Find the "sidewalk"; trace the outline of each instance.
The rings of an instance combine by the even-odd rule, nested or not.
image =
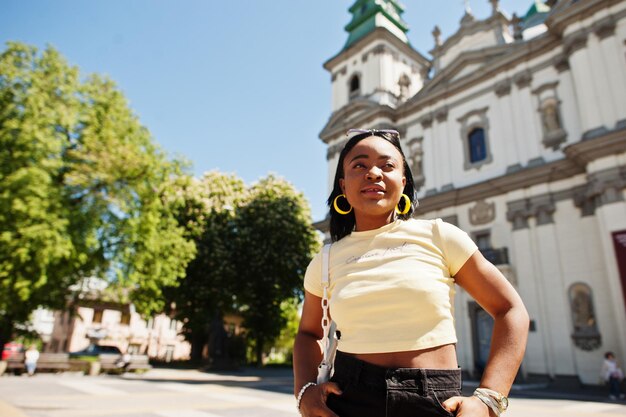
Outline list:
[[[229,385],[234,384],[251,387],[270,389],[280,392],[291,392],[293,384],[293,374],[290,368],[277,368],[242,368],[236,371],[220,372],[208,372],[181,370],[163,369],[159,376],[159,369],[155,369],[142,377],[148,378],[161,377],[187,379],[191,378],[208,379],[215,381],[222,381]],[[566,400],[626,404],[625,400],[609,400],[608,395],[608,387],[599,385],[582,385],[577,380],[560,378],[552,381],[542,378],[529,378],[529,380],[514,384],[511,390],[510,397],[515,398],[542,399],[559,399]],[[463,395],[471,395],[480,382],[473,380],[463,380]]]
[[[543,399],[556,399],[577,401],[600,402],[609,403],[626,404],[625,400],[610,400],[608,396],[608,387],[599,385],[582,385],[578,381],[562,379],[558,379],[553,381],[545,380],[537,380],[513,384],[509,397],[514,398]],[[463,381],[463,393],[470,396],[474,389],[478,386],[479,381]]]

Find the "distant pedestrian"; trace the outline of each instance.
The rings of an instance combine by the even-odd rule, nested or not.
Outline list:
[[[616,398],[624,399],[624,395],[621,391],[621,383],[624,378],[624,374],[616,360],[613,352],[605,352],[605,359],[602,366],[601,373],[601,377],[608,383],[610,392],[609,398],[613,400],[618,399]]]
[[[29,376],[33,376],[36,370],[37,364],[39,357],[39,352],[35,345],[31,345],[25,353],[25,361],[24,361],[27,372]]]
[[[127,351],[123,355],[122,354],[116,362],[116,365],[120,370],[126,372],[131,362],[132,358],[131,354]]]

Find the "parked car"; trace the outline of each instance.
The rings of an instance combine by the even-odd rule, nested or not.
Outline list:
[[[2,352],[1,359],[2,361],[9,359],[10,357],[24,352],[23,344],[15,342],[10,342],[5,344]]]
[[[70,352],[70,357],[91,356],[98,356],[104,354],[122,355],[122,353],[118,347],[116,346],[103,345],[99,345],[91,344],[86,349],[79,351],[74,352]]]

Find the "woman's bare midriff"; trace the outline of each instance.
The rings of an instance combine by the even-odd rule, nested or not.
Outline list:
[[[416,368],[439,369],[454,369],[458,368],[458,364],[456,354],[456,349],[454,343],[427,349],[411,351],[365,354],[349,354],[365,362],[387,368]]]

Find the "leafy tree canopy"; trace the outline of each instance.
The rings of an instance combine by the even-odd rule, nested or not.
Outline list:
[[[240,209],[236,219],[236,253],[238,270],[237,275],[237,300],[247,333],[255,342],[257,361],[258,366],[262,361],[262,354],[268,343],[275,340],[287,323],[287,318],[281,305],[284,301],[301,294],[303,276],[310,259],[319,248],[319,238],[311,224],[311,216],[309,207],[303,195],[295,190],[290,183],[271,175],[251,187],[249,201]]]
[[[78,69],[69,65],[57,51],[50,47],[40,53],[36,48],[19,43],[9,43],[0,56],[0,346],[9,338],[15,323],[24,322],[35,307],[64,308],[68,300],[68,288],[82,278],[92,275],[104,276],[119,288],[130,289],[129,296],[140,312],[149,313],[163,308],[162,286],[175,285],[195,253],[195,247],[172,214],[167,197],[170,178],[181,171],[180,163],[168,160],[153,142],[149,133],[130,109],[125,98],[112,81],[94,74],[81,82]]]
[[[181,176],[173,180],[168,198],[178,221],[185,229],[188,237],[195,242],[197,249],[197,256],[187,267],[185,276],[180,278],[176,286],[167,290],[168,299],[174,302],[176,318],[184,322],[184,335],[192,346],[191,356],[194,361],[200,361],[204,346],[208,343],[211,319],[233,310],[233,284],[237,278],[237,271],[232,253],[234,245],[234,221],[237,210],[246,200],[248,192],[243,181],[235,176],[214,172],[209,172],[199,179],[187,176]]]
[[[199,255],[188,265],[186,276],[177,287],[167,292],[176,304],[176,314],[185,324],[185,335],[192,344],[192,358],[199,361],[203,348],[209,341],[211,321],[225,313],[234,313],[243,317],[247,335],[255,347],[259,363],[264,349],[279,336],[292,312],[284,307],[285,301],[302,297],[302,281],[305,269],[313,254],[319,247],[319,239],[311,224],[311,214],[305,198],[286,181],[271,175],[248,188],[234,176],[211,172],[201,179],[179,178],[172,188],[178,221],[186,228],[189,237],[195,240]]]

